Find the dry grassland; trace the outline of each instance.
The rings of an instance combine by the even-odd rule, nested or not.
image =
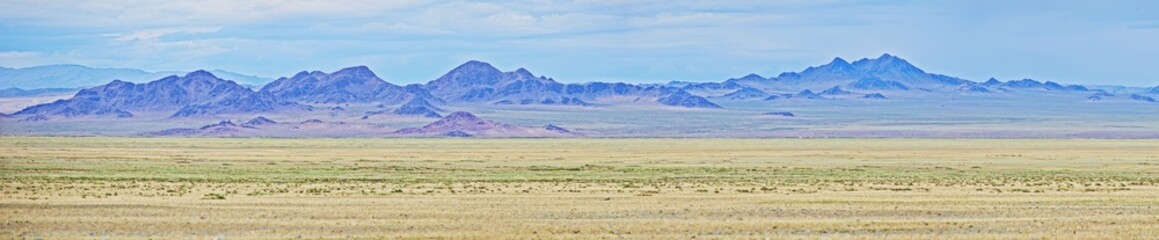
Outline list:
[[[1159,141],[1151,140],[730,139],[165,139],[143,138],[24,138],[0,137],[0,239],[133,239],[442,238],[554,238],[646,239],[763,238],[850,239],[873,238],[920,239],[1155,239],[1159,234]]]

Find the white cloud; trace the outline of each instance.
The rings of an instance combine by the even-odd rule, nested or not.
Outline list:
[[[113,41],[121,42],[144,41],[158,41],[162,36],[176,34],[193,34],[212,33],[220,31],[223,27],[172,27],[170,28],[159,28],[139,30],[128,33],[116,34],[106,34],[105,36],[111,37]]]

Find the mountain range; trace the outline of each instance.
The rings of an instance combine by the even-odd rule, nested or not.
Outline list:
[[[267,92],[256,92],[235,82],[218,78],[210,72],[198,70],[181,77],[170,76],[151,82],[140,84],[116,80],[104,85],[81,90],[71,98],[25,108],[13,115],[38,115],[71,117],[82,116],[114,116],[119,118],[134,117],[133,112],[172,112],[172,117],[184,117],[219,114],[254,112],[264,112],[294,108],[309,109],[309,107],[292,102],[280,102]]]
[[[135,83],[118,79],[102,85],[82,89],[70,98],[27,107],[4,118],[30,122],[39,122],[73,118],[119,119],[162,116],[166,119],[219,119],[237,115],[274,114],[305,115],[324,113],[331,117],[358,116],[363,120],[392,119],[401,117],[471,119],[470,113],[447,112],[451,110],[489,109],[561,109],[569,111],[584,111],[629,106],[640,106],[649,109],[727,109],[733,106],[762,110],[771,107],[835,100],[861,102],[870,101],[885,102],[898,100],[897,96],[912,98],[953,95],[972,96],[983,99],[1060,93],[1078,101],[1115,99],[1121,102],[1155,102],[1149,95],[1159,94],[1159,86],[1150,89],[1099,86],[1090,87],[1029,79],[1001,81],[993,78],[978,82],[927,72],[896,56],[884,54],[876,58],[865,58],[850,62],[837,58],[824,65],[809,67],[799,72],[786,72],[770,78],[752,74],[717,82],[672,82],[661,84],[634,84],[614,82],[561,83],[523,68],[504,72],[485,62],[472,60],[455,67],[441,76],[424,84],[398,85],[383,80],[365,66],[353,66],[329,73],[318,71],[301,71],[289,77],[278,78],[258,87],[249,87],[209,71],[199,70],[181,75],[169,75],[144,83]],[[4,69],[0,76],[54,76],[63,78],[42,84],[64,84],[67,88],[114,76],[148,76],[155,73],[126,69],[95,69],[69,65],[16,69]],[[395,132],[427,136],[431,134],[479,135],[462,129],[418,131],[428,126]],[[63,87],[59,85],[37,85],[21,80],[12,83],[17,86]],[[488,136],[502,135],[495,133],[483,133]],[[181,130],[186,133],[202,132]]]

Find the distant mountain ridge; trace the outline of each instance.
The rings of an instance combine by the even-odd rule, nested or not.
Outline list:
[[[863,58],[851,63],[841,58],[835,58],[827,64],[807,68],[800,72],[788,72],[782,73],[775,77],[763,79],[756,75],[750,75],[740,78],[731,79],[726,81],[752,86],[769,86],[773,85],[792,86],[804,89],[809,88],[826,88],[836,86],[842,86],[852,89],[875,90],[907,90],[917,87],[925,88],[952,85],[956,86],[970,81],[938,74],[928,73],[900,58],[886,53],[875,59]]]
[[[26,89],[17,88],[13,87],[14,88],[0,89],[0,97],[26,97],[37,96],[56,95],[76,92],[79,89],[67,88],[48,88]]]
[[[42,88],[74,88],[91,87],[107,83],[112,80],[119,80],[131,82],[144,82],[158,79],[172,75],[182,75],[182,72],[165,71],[161,72],[148,72],[140,69],[120,68],[96,68],[80,65],[66,64],[49,65],[20,68],[10,68],[0,67],[0,89],[13,88],[21,88],[27,90]],[[221,70],[212,70],[211,73],[233,80],[246,85],[263,85],[271,81],[271,79]]]
[[[167,112],[172,117],[192,117],[225,114],[312,110],[313,105],[358,103],[377,104],[379,110],[367,112],[362,118],[382,114],[441,117],[442,105],[479,104],[494,105],[550,105],[593,106],[610,105],[609,100],[657,104],[677,107],[715,109],[724,107],[713,100],[731,101],[751,99],[808,101],[841,98],[887,99],[882,93],[920,91],[968,92],[972,94],[991,94],[996,91],[1031,90],[1073,92],[1092,91],[1082,85],[1066,85],[1029,79],[1002,81],[992,78],[982,83],[926,72],[902,59],[887,53],[874,59],[864,58],[850,63],[838,57],[826,64],[807,68],[800,72],[786,72],[770,79],[753,74],[718,82],[697,83],[689,82],[670,82],[666,84],[634,84],[615,82],[561,83],[544,76],[536,76],[523,67],[506,73],[485,62],[475,60],[467,61],[428,83],[401,86],[384,81],[366,66],[347,67],[331,73],[302,71],[290,77],[283,77],[266,84],[256,91],[233,81],[223,79],[208,71],[198,70],[180,77],[175,75],[140,84],[117,80],[99,86],[81,90],[71,98],[25,108],[14,115],[135,117],[139,112]],[[144,71],[117,70],[141,75]],[[825,89],[818,94],[809,89]],[[71,65],[68,69],[85,69]],[[1148,91],[1159,92],[1157,87]]]

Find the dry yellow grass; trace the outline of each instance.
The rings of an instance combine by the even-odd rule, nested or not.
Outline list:
[[[1159,228],[1159,140],[1081,140],[753,139],[166,139],[137,138],[0,138],[0,239],[152,238],[156,239],[417,238],[788,238],[859,239],[864,238],[981,239],[1155,239]]]

